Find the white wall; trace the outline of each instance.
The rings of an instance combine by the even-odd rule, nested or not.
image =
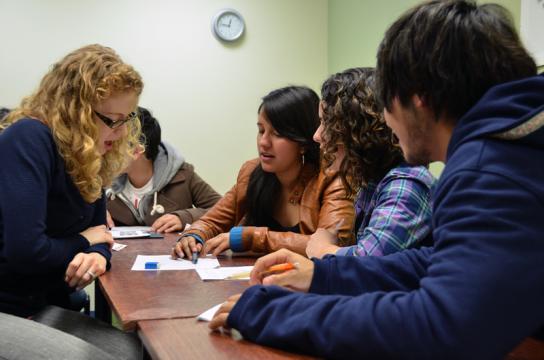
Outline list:
[[[256,112],[261,98],[272,89],[290,84],[306,84],[318,91],[327,74],[327,0],[85,0],[0,0],[0,15],[2,19],[0,34],[0,106],[16,107],[22,97],[32,92],[50,65],[72,50],[90,43],[98,43],[112,47],[143,76],[145,87],[140,104],[151,109],[162,124],[164,138],[179,148],[189,161],[195,165],[198,173],[222,194],[231,187],[242,162],[255,156]],[[236,45],[224,45],[213,37],[210,30],[210,21],[215,12],[223,7],[233,7],[243,14],[246,22],[246,35]]]

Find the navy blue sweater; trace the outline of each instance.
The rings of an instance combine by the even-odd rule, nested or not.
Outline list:
[[[0,136],[0,154],[2,161],[0,171],[0,307],[7,311],[11,308],[17,309],[9,312],[25,314],[25,306],[35,309],[45,303],[48,292],[61,290],[64,284],[64,274],[69,263],[78,252],[99,252],[109,261],[111,253],[107,245],[102,244],[90,247],[88,241],[79,233],[91,226],[105,224],[105,200],[104,196],[93,204],[86,203],[66,171],[63,159],[58,152],[49,128],[37,120],[25,119],[12,124]]]
[[[494,87],[457,123],[448,148],[447,163],[434,194],[433,223],[434,248],[409,250],[381,258],[328,257],[322,260],[315,260],[315,269],[310,294],[295,293],[276,287],[254,286],[245,292],[228,317],[228,324],[240,331],[245,338],[265,345],[332,358],[483,359],[501,359],[524,338],[530,335],[544,322],[544,77],[542,75]]]

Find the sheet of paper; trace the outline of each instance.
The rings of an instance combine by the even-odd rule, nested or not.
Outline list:
[[[125,248],[128,245],[118,243],[114,243],[112,247],[112,250],[117,251],[119,251]]]
[[[214,314],[215,314],[222,304],[219,304],[207,310],[201,314],[197,317],[197,320],[204,321],[208,321],[208,322],[212,320]]]
[[[202,280],[231,280],[226,278],[235,275],[237,275],[249,272],[252,270],[253,266],[240,266],[236,267],[224,267],[208,269],[195,269]],[[248,280],[250,276],[243,276],[232,280]]]
[[[159,262],[159,270],[181,270],[204,269],[211,269],[221,266],[216,258],[199,258],[197,264],[193,264],[191,261],[182,259],[172,259],[170,255],[138,255],[131,270],[136,271],[158,271],[153,269],[145,269],[145,262]]]

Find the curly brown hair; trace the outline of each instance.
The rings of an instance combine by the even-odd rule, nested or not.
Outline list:
[[[321,136],[324,142],[323,151],[323,168],[330,168],[336,160],[336,154],[341,144],[344,148],[345,155],[340,164],[339,174],[349,196],[355,195],[359,189],[371,183],[380,181],[388,171],[403,161],[403,155],[396,138],[383,120],[383,112],[376,100],[374,88],[374,68],[352,68],[331,76],[322,84],[322,122],[323,130]]]

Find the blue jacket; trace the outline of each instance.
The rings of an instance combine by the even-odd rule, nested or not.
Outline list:
[[[107,245],[102,244],[90,247],[88,241],[78,233],[89,227],[105,223],[105,196],[91,204],[86,203],[66,171],[63,159],[58,152],[49,128],[40,122],[32,119],[24,119],[17,122],[7,128],[0,136],[0,155],[2,159],[0,171],[0,310],[25,316],[37,310],[47,302],[47,298],[51,292],[66,290],[64,274],[69,263],[78,252],[99,252],[109,261],[111,253]]]
[[[500,359],[544,322],[544,75],[495,86],[456,124],[448,149],[447,164],[434,193],[433,220],[434,248],[408,250],[380,258],[328,257],[321,261],[315,260],[315,271],[309,294],[294,293],[277,287],[254,286],[246,291],[228,317],[228,324],[240,331],[245,338],[265,345],[332,358],[483,359]]]

